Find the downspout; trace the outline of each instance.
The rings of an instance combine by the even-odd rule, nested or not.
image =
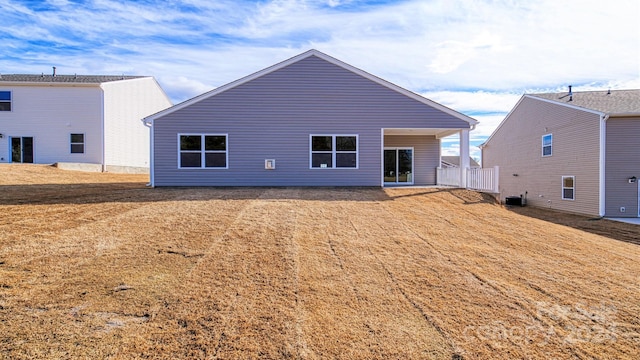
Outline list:
[[[149,162],[150,168],[149,167],[150,172],[149,174],[150,178],[150,182],[145,186],[154,187],[155,187],[154,182],[154,137],[153,124],[153,120],[142,119],[144,126],[148,127],[150,132],[150,164]]]
[[[380,174],[381,188],[384,188],[384,144],[385,146],[384,139],[385,134],[384,136],[385,129],[383,127],[381,130],[381,141],[380,146],[381,144],[380,157],[380,165],[381,163],[380,170]]]
[[[606,122],[609,118],[609,114],[602,114],[600,117],[600,137],[599,166],[599,216],[604,218],[606,210],[605,204],[606,200],[606,188],[605,184],[606,178],[605,174],[606,174],[605,168],[606,162]]]
[[[104,172],[106,171],[106,165],[105,163],[106,159],[105,152],[106,146],[105,141],[106,143],[105,122],[105,93],[104,89],[101,84],[99,87],[101,92],[101,149],[101,171]]]

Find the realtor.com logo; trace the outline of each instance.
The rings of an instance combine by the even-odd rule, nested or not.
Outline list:
[[[490,342],[494,343],[505,342],[532,345],[543,347],[551,342],[556,343],[560,342],[565,344],[586,343],[615,343],[617,339],[615,318],[617,313],[615,307],[603,305],[592,307],[581,304],[571,305],[555,305],[544,302],[537,303],[535,324],[527,325],[511,325],[505,322],[498,321],[479,326],[469,326],[465,328],[463,335],[469,339],[474,338],[483,342]]]

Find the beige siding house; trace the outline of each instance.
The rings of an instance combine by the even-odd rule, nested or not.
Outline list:
[[[525,196],[528,205],[596,216],[619,217],[640,217],[639,182],[640,172],[640,90],[573,92],[569,89],[566,93],[527,94],[523,96],[488,140],[481,145],[483,168],[500,166],[499,191],[501,199],[512,196]]]

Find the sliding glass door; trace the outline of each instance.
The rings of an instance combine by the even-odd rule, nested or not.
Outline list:
[[[11,161],[19,163],[34,163],[33,141],[33,137],[11,137]]]
[[[409,185],[413,184],[413,148],[384,148],[384,184],[398,184]]]

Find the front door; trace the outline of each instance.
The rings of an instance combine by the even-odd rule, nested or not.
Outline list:
[[[34,163],[33,142],[33,137],[11,137],[11,161],[21,163]]]
[[[396,184],[409,185],[413,184],[413,148],[384,148],[384,183],[391,185]]]

